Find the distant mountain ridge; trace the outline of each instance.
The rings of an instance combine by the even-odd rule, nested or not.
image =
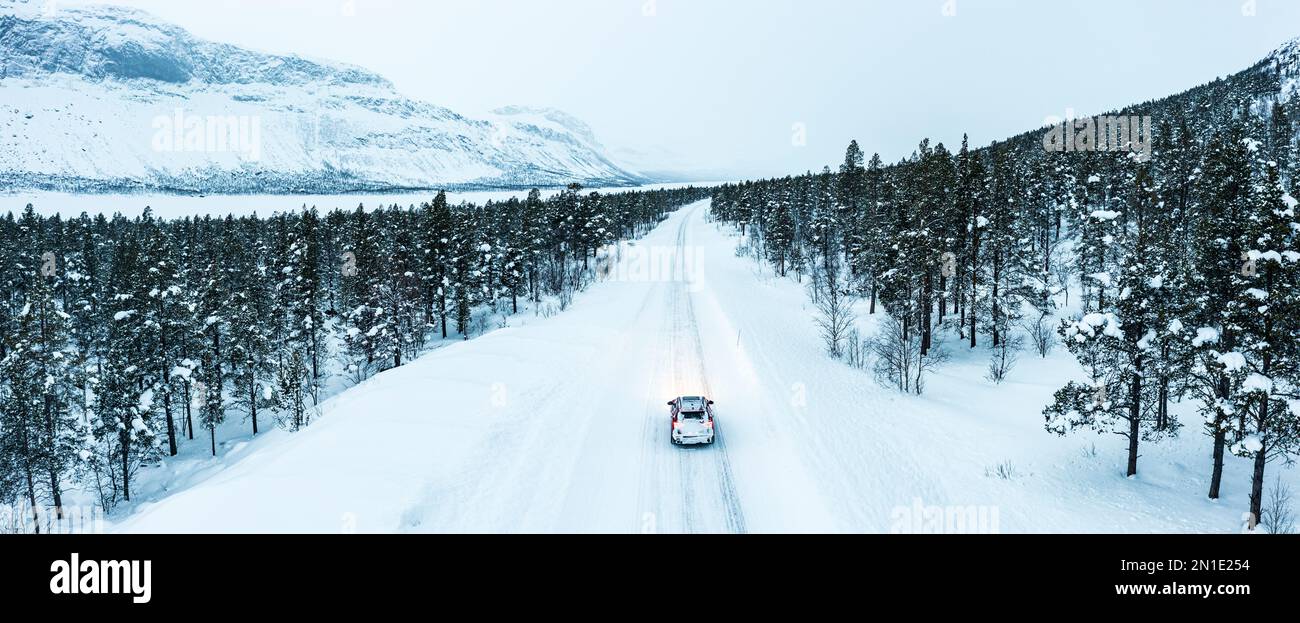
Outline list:
[[[385,77],[352,65],[267,54],[195,38],[185,30],[137,10],[110,6],[47,8],[43,2],[0,0],[0,179],[7,187],[92,192],[141,190],[192,193],[311,193],[446,188],[505,188],[564,185],[574,181],[593,186],[633,185],[651,181],[619,164],[607,154],[585,123],[558,110],[506,107],[485,119],[472,119],[436,105],[403,97]],[[236,131],[243,132],[224,145],[214,140]]]
[[[1263,119],[1271,118],[1273,105],[1279,104],[1292,120],[1300,117],[1300,36],[1283,43],[1261,60],[1242,70],[1181,92],[1107,111],[1102,115],[1153,115],[1157,125],[1176,126],[1183,123],[1194,136],[1209,137],[1216,127],[1222,127],[1237,112],[1239,105],[1247,105]],[[1040,127],[1000,141],[1020,150],[1041,150],[1044,133]]]

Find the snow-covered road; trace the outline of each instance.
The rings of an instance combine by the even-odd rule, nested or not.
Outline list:
[[[771,411],[754,410],[757,383],[735,349],[735,332],[717,315],[697,314],[697,306],[717,306],[706,281],[710,251],[693,240],[706,224],[707,203],[682,210],[645,239],[623,249],[621,262],[609,270],[610,279],[594,288],[546,329],[531,327],[566,342],[566,349],[548,349],[540,368],[543,391],[512,405],[491,439],[468,464],[474,475],[460,483],[435,482],[426,489],[425,498],[411,510],[403,529],[435,531],[648,532],[742,533],[751,529],[748,514],[766,495],[795,500],[810,483],[792,480],[798,469],[779,477],[742,481],[738,473],[764,474],[740,469],[736,464],[764,463],[765,448],[746,447],[745,439],[758,440],[763,435],[750,433],[779,425]],[[677,395],[706,395],[718,401],[719,442],[711,447],[675,447],[669,443],[668,401]],[[760,520],[757,529],[779,530],[783,525]],[[790,508],[792,516],[807,514],[804,508]],[[584,333],[584,338],[559,338]]]
[[[993,513],[993,531],[1233,532],[1245,496],[1246,467],[1234,458],[1227,467],[1228,497],[1217,503],[1203,499],[1204,441],[1193,432],[1173,444],[1148,447],[1139,479],[1122,478],[1123,449],[1108,438],[1082,436],[1060,439],[1043,432],[1041,410],[1074,364],[1066,352],[1022,364],[1000,387],[982,380],[985,353],[961,353],[932,380],[926,397],[903,396],[874,384],[869,374],[830,360],[823,354],[803,291],[793,280],[775,278],[750,259],[736,256],[734,234],[709,223],[707,201],[680,210],[642,240],[621,246],[604,279],[579,296],[569,309],[551,318],[516,317],[512,326],[450,346],[351,388],[323,405],[321,417],[302,433],[273,432],[235,447],[203,470],[175,481],[171,491],[114,521],[112,529],[127,532],[599,532],[620,533],[869,532],[922,529],[925,512]],[[697,393],[716,400],[719,444],[682,449],[669,443],[668,399]],[[993,473],[1004,463],[1013,469],[1006,479]]]

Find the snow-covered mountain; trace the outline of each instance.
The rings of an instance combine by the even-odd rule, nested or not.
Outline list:
[[[1270,64],[1277,74],[1279,90],[1279,100],[1284,101],[1289,101],[1297,96],[1300,91],[1300,36],[1281,45],[1264,61],[1265,65]]]
[[[212,193],[266,193],[370,191],[403,189],[552,186],[578,181],[590,186],[618,186],[648,181],[612,160],[584,123],[560,111],[514,107],[501,109],[486,119],[471,119],[436,105],[403,97],[384,77],[355,66],[261,53],[195,38],[185,30],[133,9],[103,6],[49,10],[43,2],[0,0],[0,183],[7,187],[81,191],[153,190]]]

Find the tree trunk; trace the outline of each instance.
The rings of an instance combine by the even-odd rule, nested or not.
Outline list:
[[[1001,343],[1000,325],[999,323],[1001,312],[999,304],[1001,271],[999,268],[995,268],[993,276],[991,306],[991,314],[993,347],[997,348]],[[995,266],[999,259],[995,256]]]
[[[1169,377],[1163,376],[1160,380],[1158,414],[1158,427],[1163,430],[1170,426],[1169,417]]]
[[[973,349],[977,347],[977,313],[978,271],[972,263],[970,297],[968,305],[970,322],[969,328],[970,348]],[[975,257],[973,253],[972,257],[973,261]]]
[[[1130,391],[1129,426],[1128,438],[1129,442],[1127,476],[1132,477],[1137,475],[1138,449],[1139,445],[1141,417],[1141,383],[1142,359],[1140,355],[1135,362],[1135,371],[1132,377],[1132,386]]]
[[[1261,446],[1255,457],[1253,469],[1250,499],[1250,513],[1256,525],[1262,518],[1262,506],[1265,471],[1267,460],[1267,447],[1261,438]],[[1267,422],[1269,405],[1267,400],[1262,400],[1260,422]]]
[[[190,391],[190,386],[187,379],[184,386],[185,408],[185,422],[186,434],[189,440],[194,441],[194,431],[192,413],[192,397]]]
[[[1266,459],[1265,453],[1261,450],[1255,458],[1252,479],[1252,485],[1250,501],[1251,511],[1251,515],[1255,522],[1258,523],[1262,515],[1263,482],[1265,473]]]
[[[124,501],[130,501],[129,477],[129,461],[130,429],[129,427],[119,435],[121,446],[120,453],[121,461],[123,496]]]
[[[923,357],[928,356],[931,345],[932,335],[933,291],[933,281],[932,276],[928,271],[925,276],[922,292],[921,310],[920,319],[922,324],[921,329],[922,333],[921,356]]]
[[[61,489],[59,485],[60,479],[54,468],[52,463],[47,464],[51,495],[57,519],[62,521]],[[44,398],[44,412],[45,424],[51,443],[55,443],[58,433],[54,413],[53,396],[47,392]]]
[[[253,435],[255,436],[259,434],[257,411],[257,400],[255,376],[250,373],[249,385],[250,413],[252,424]]]
[[[313,386],[319,378],[320,380],[319,363],[319,345],[318,341],[319,337],[316,333],[315,325],[311,329],[312,332],[310,341],[312,365],[312,376]],[[215,352],[220,353],[220,348],[219,344],[220,336],[219,332],[214,335],[214,342]],[[218,360],[217,368],[218,372],[218,378],[220,378],[220,364]],[[220,395],[223,388],[218,387],[218,394]]]
[[[1213,462],[1211,482],[1208,497],[1211,499],[1219,499],[1223,468],[1226,442],[1226,432],[1217,427],[1213,440]],[[1219,418],[1223,416],[1221,413],[1216,420],[1216,427]]]
[[[171,391],[169,388],[164,395],[164,406],[169,452],[169,456],[176,456],[178,453],[175,431],[175,425],[171,401]]]
[[[29,463],[30,455],[28,455],[29,459],[25,471],[28,499],[31,509],[35,533],[40,534],[40,516],[35,493],[33,474]]]
[[[941,324],[948,313],[948,303],[947,278],[941,272],[939,288],[940,295],[939,300],[939,320]]]
[[[439,312],[440,318],[442,339],[445,340],[448,338],[448,330],[446,308],[446,302],[445,293],[440,295]]]
[[[61,494],[61,488],[58,476],[54,470],[50,470],[49,474],[51,493],[54,509],[54,513],[57,520],[62,521],[64,517],[63,512]]]

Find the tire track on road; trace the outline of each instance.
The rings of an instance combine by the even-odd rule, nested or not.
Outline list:
[[[707,370],[705,354],[688,282],[686,258],[687,229],[693,215],[693,211],[684,217],[677,233],[674,276],[672,292],[671,311],[673,318],[672,360],[674,364],[674,380],[677,388],[684,388],[693,383],[699,383],[705,397],[713,396]],[[727,532],[741,534],[747,532],[745,517],[735,481],[725,437],[720,429],[715,429],[716,443],[708,449],[711,455]],[[679,452],[684,500],[688,529],[692,524],[691,513],[695,510],[691,483],[686,479],[692,474],[689,450],[683,448]],[[687,374],[688,370],[695,375],[693,379]]]

